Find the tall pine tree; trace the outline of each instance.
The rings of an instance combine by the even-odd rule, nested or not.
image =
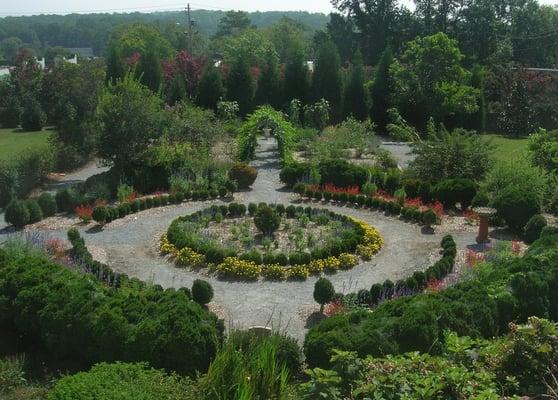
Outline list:
[[[277,53],[273,50],[269,50],[265,56],[265,60],[262,66],[256,92],[255,100],[257,104],[269,104],[275,108],[279,108],[282,102],[281,91],[281,85]]]
[[[244,116],[245,115],[252,111],[254,96],[254,83],[250,68],[250,66],[244,57],[237,57],[232,63],[227,79],[226,85],[227,91],[227,99],[230,101],[234,101],[238,102],[240,114]]]
[[[112,41],[109,45],[108,51],[107,62],[107,67],[106,78],[107,82],[115,83],[117,79],[121,79],[124,77],[126,70],[123,61],[123,57],[119,47],[115,41]]]
[[[206,66],[203,73],[198,87],[198,91],[196,99],[196,102],[199,106],[209,108],[216,110],[217,104],[224,93],[224,89],[221,74],[211,61],[209,61]]]
[[[393,80],[390,71],[390,67],[394,61],[392,51],[390,47],[386,47],[380,59],[376,72],[373,84],[370,89],[370,94],[372,105],[370,114],[373,121],[377,124],[378,128],[381,132],[385,132],[386,126],[389,122],[388,114],[387,111],[391,106],[389,97],[393,86]]]
[[[363,66],[362,55],[358,49],[353,59],[353,64],[349,80],[344,92],[344,99],[343,103],[344,113],[344,118],[351,116],[362,121],[368,117],[368,94],[364,86]]]
[[[318,50],[318,54],[315,65],[312,81],[312,91],[314,102],[323,98],[329,102],[331,109],[331,116],[334,121],[340,120],[341,112],[342,88],[341,67],[340,58],[334,43],[329,40],[322,44]]]
[[[284,100],[288,103],[293,99],[297,99],[304,103],[308,100],[309,82],[309,77],[308,68],[304,61],[304,53],[300,47],[296,46],[290,50],[285,69],[284,88]]]

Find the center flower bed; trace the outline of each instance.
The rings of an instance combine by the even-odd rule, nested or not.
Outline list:
[[[227,206],[215,206],[174,220],[161,241],[161,253],[171,255],[178,265],[200,268],[207,267],[223,278],[254,280],[261,276],[269,280],[304,279],[311,274],[319,274],[325,271],[332,272],[341,269],[350,269],[359,263],[360,259],[367,260],[380,250],[383,240],[376,229],[360,221],[325,210],[281,205],[251,204],[247,207],[243,204],[232,203]]]

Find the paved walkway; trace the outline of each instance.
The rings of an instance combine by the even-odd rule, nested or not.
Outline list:
[[[117,271],[167,287],[190,287],[194,279],[205,279],[211,283],[215,291],[214,304],[220,315],[225,318],[226,327],[245,328],[256,325],[267,325],[286,332],[302,341],[307,328],[306,317],[316,306],[312,296],[314,284],[317,278],[313,276],[302,282],[270,282],[261,280],[256,282],[229,282],[205,275],[203,271],[192,271],[178,268],[172,263],[161,257],[158,252],[158,239],[176,217],[194,212],[220,202],[220,201],[191,202],[144,211],[106,225],[102,231],[83,231],[86,243],[105,252],[109,265]],[[366,210],[313,203],[312,207],[322,207],[363,220],[377,228],[385,239],[385,246],[371,261],[363,263],[348,271],[341,271],[328,277],[339,292],[347,292],[370,287],[373,283],[382,282],[386,279],[396,280],[428,267],[430,254],[438,248],[441,235],[436,234],[430,235],[422,234],[419,225],[402,222],[398,219]],[[235,202],[297,203],[299,197],[284,189],[279,179],[280,164],[274,139],[259,139],[259,145],[253,165],[258,168],[258,178],[250,191],[235,194]],[[459,248],[474,243],[474,235],[463,233],[455,235]],[[54,236],[65,236],[65,232],[50,231]]]

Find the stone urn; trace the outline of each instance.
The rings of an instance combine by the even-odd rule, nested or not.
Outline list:
[[[476,207],[472,209],[479,217],[479,228],[478,235],[476,239],[477,243],[481,244],[486,243],[490,241],[488,234],[488,226],[490,217],[496,214],[496,209],[488,207]]]
[[[271,129],[269,128],[263,128],[264,137],[266,138],[270,138],[271,134]]]

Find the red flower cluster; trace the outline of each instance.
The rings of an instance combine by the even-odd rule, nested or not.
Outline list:
[[[341,313],[345,311],[345,306],[341,300],[337,299],[330,303],[325,307],[324,314],[328,316],[332,316]]]
[[[474,222],[478,222],[479,218],[478,214],[471,210],[465,210],[463,213],[463,215],[466,221],[473,223]]]
[[[521,251],[521,243],[519,240],[515,239],[513,239],[511,243],[511,247],[513,254],[518,255],[520,255]]]
[[[472,268],[477,264],[486,260],[486,255],[482,252],[476,252],[470,249],[469,249],[466,254],[466,262],[468,266]]]
[[[136,52],[126,59],[126,64],[131,68],[135,66],[140,60],[141,56],[139,52]]]
[[[186,51],[181,51],[172,59],[162,61],[163,75],[165,82],[169,83],[178,77],[182,78],[186,86],[186,89],[189,94],[195,93],[202,75],[206,60],[202,57],[195,57]]]
[[[358,195],[360,193],[359,188],[357,185],[341,188],[343,187],[338,187],[331,183],[327,183],[323,185],[322,186],[322,191],[332,193],[345,193],[354,195]]]
[[[444,289],[445,287],[443,280],[433,279],[432,279],[427,282],[427,284],[426,291],[435,292],[437,292]]]
[[[81,205],[76,207],[74,211],[75,211],[76,215],[83,221],[87,222],[91,220],[92,218],[93,211],[93,207],[89,205]]]

